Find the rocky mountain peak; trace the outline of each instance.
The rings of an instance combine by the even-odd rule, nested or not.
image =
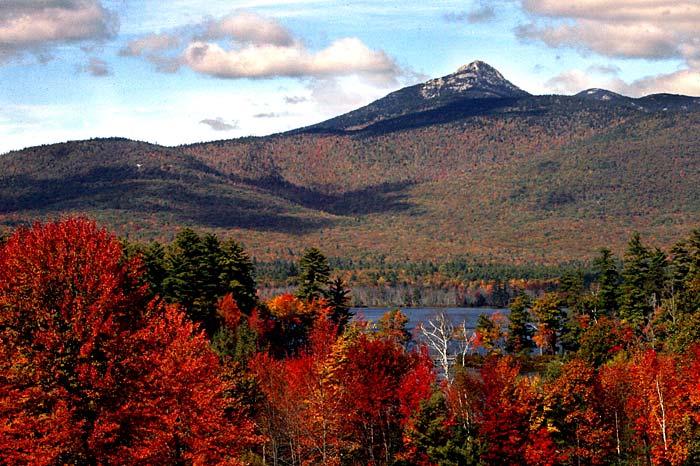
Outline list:
[[[479,60],[477,60],[462,66],[453,74],[462,74],[466,73],[479,74],[494,74],[503,79],[504,79],[502,75],[494,68],[488,64]]]
[[[500,97],[521,97],[528,94],[504,78],[502,74],[488,64],[482,61],[475,61],[459,68],[455,73],[426,82],[421,88],[421,96],[426,99],[433,99],[441,97],[472,97],[477,98]]]

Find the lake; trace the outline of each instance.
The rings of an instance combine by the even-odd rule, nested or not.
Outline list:
[[[502,314],[507,315],[509,311],[505,309],[473,308],[401,308],[401,312],[409,318],[408,329],[413,330],[419,323],[427,321],[441,312],[445,313],[456,326],[465,321],[468,329],[475,329],[479,315],[484,314],[491,315],[499,312]],[[376,321],[385,313],[396,308],[351,308],[357,318],[363,318],[368,321]]]

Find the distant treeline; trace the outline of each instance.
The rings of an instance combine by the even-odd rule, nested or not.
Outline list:
[[[582,275],[588,284],[593,278],[592,264],[577,261],[558,265],[529,264],[514,265],[480,262],[477,258],[461,257],[442,262],[424,261],[392,261],[381,255],[363,259],[354,259],[334,257],[329,259],[330,266],[351,288],[351,301],[354,306],[384,307],[388,306],[411,307],[506,307],[512,298],[524,291],[533,296],[556,289],[561,278],[573,273]],[[297,263],[291,260],[280,259],[273,261],[255,263],[261,296],[268,297],[295,288],[298,277]]]

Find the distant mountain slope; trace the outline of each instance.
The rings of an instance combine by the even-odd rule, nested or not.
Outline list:
[[[0,156],[0,216],[8,226],[27,219],[40,219],[47,215],[85,212],[113,225],[119,232],[126,234],[144,230],[149,237],[161,233],[166,236],[175,229],[188,224],[208,228],[249,228],[261,231],[302,231],[324,225],[324,220],[316,213],[220,174],[199,160],[178,149],[122,139],[97,139],[36,147]]]
[[[458,69],[455,73],[396,91],[364,107],[317,124],[291,132],[346,132],[383,127],[401,128],[403,124],[409,128],[417,125],[410,120],[415,117],[427,117],[427,123],[443,122],[445,118],[445,110],[467,116],[520,105],[535,107],[548,96],[539,96],[535,97],[519,88],[503,77],[496,69],[481,61],[475,61]],[[576,94],[574,98],[587,101],[595,101],[614,106],[624,106],[634,110],[647,112],[664,111],[700,111],[700,97],[692,97],[669,94],[657,94],[635,99],[602,89],[589,89]],[[401,120],[397,122],[380,124],[391,120]]]
[[[635,100],[603,90],[586,91],[578,96],[532,96],[514,87],[487,64],[476,62],[445,78],[399,91],[364,108],[312,128],[261,138],[247,138],[171,148],[118,139],[90,140],[32,148],[0,156],[0,226],[67,212],[86,212],[135,237],[170,236],[180,225],[193,225],[240,237],[258,258],[284,257],[309,245],[321,246],[329,255],[361,258],[367,255],[414,259],[436,259],[469,254],[488,261],[553,263],[589,256],[594,249],[604,245],[620,251],[631,231],[638,230],[660,244],[669,244],[700,224],[700,103],[698,98],[660,94]]]
[[[438,108],[463,99],[519,98],[531,95],[506,80],[495,68],[481,61],[475,61],[458,69],[455,73],[396,91],[364,107],[333,119],[311,126],[307,130],[352,130],[361,129],[373,123],[391,118]]]

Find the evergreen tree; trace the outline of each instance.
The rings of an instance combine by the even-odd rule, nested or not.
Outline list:
[[[508,288],[508,283],[500,280],[497,280],[494,285],[492,297],[493,306],[497,308],[506,308],[510,300],[510,294]]]
[[[480,314],[478,318],[475,330],[478,340],[480,346],[490,353],[502,352],[504,346],[503,342],[504,336],[499,318],[500,314],[495,314],[491,316],[484,314]]]
[[[354,314],[350,310],[349,304],[350,298],[349,296],[350,290],[346,288],[343,280],[339,277],[338,277],[331,281],[327,295],[329,303],[332,308],[331,320],[338,326],[338,332],[342,333],[350,320]]]
[[[700,229],[695,229],[688,238],[673,246],[671,250],[670,278],[672,296],[676,298],[675,304],[682,313],[690,313],[700,310]]]
[[[559,290],[565,305],[571,310],[578,314],[582,313],[584,310],[583,302],[584,288],[584,276],[581,270],[567,272],[561,277]]]
[[[299,287],[296,294],[299,298],[308,301],[324,297],[328,285],[330,274],[330,267],[327,258],[316,248],[308,248],[305,252],[299,263]]]
[[[587,318],[582,314],[573,309],[570,308],[562,312],[563,319],[562,321],[560,334],[558,340],[563,352],[574,352],[578,351],[580,344],[579,340],[584,331],[584,327],[582,325],[582,320]]]
[[[530,321],[530,315],[528,309],[530,305],[530,300],[529,296],[523,293],[515,298],[510,305],[508,332],[506,348],[509,352],[516,353],[526,353],[533,345],[532,339],[533,329],[528,325]]]
[[[227,290],[220,278],[219,262],[222,255],[221,246],[218,238],[212,234],[205,234],[201,241],[203,253],[197,265],[197,269],[198,281],[200,286],[197,291],[198,295],[194,302],[195,308],[199,309],[201,315],[205,326],[212,334],[218,327],[218,319],[216,310],[219,299],[225,295]]]
[[[656,307],[661,305],[667,280],[667,260],[664,252],[657,248],[652,251],[643,245],[638,234],[634,234],[628,245],[624,265],[620,317],[639,331],[644,327],[649,320]]]
[[[643,245],[639,233],[634,233],[629,243],[624,258],[624,266],[622,274],[623,282],[621,289],[621,301],[620,316],[623,321],[628,323],[636,329],[641,330],[652,311],[648,291],[649,264],[650,254],[648,248]]]
[[[247,322],[243,321],[235,329],[231,329],[225,326],[221,326],[212,339],[212,350],[221,357],[230,357],[235,361],[244,364],[254,355],[257,349],[258,341],[258,336],[255,330],[251,329]]]
[[[662,298],[664,297],[666,285],[668,281],[668,261],[665,253],[657,247],[649,256],[649,269],[647,280],[647,289],[653,307],[660,306]]]
[[[411,340],[412,336],[407,326],[409,321],[408,317],[398,309],[395,309],[384,313],[376,323],[377,335],[383,337],[389,338],[394,340],[401,345],[407,345]]]
[[[611,251],[605,247],[599,250],[599,256],[593,261],[594,270],[596,274],[599,288],[598,295],[598,308],[596,314],[607,315],[612,316],[616,315],[619,307],[621,279],[615,258]]]
[[[224,241],[221,245],[221,253],[219,259],[219,264],[220,272],[219,277],[227,293],[232,293],[239,307],[244,313],[249,314],[257,304],[257,296],[255,274],[255,269],[253,263],[248,255],[239,243],[232,239]]]
[[[252,261],[239,244],[232,240],[221,242],[213,233],[201,236],[191,229],[185,229],[180,232],[165,253],[164,264],[165,277],[162,281],[162,292],[167,301],[180,303],[187,311],[190,318],[194,321],[202,324],[210,335],[215,335],[220,325],[217,309],[220,299],[230,292],[237,304],[244,313],[249,314],[257,304],[256,286]],[[153,254],[160,254],[156,249]]]
[[[416,450],[429,460],[429,464],[434,464],[442,466],[466,466],[483,464],[479,460],[480,445],[476,436],[467,429],[462,422],[456,422],[449,417],[450,409],[444,394],[441,390],[435,390],[430,399],[422,402],[419,413],[407,435]],[[394,464],[398,466],[417,464],[423,464],[417,461],[399,461]]]
[[[144,273],[144,277],[149,284],[152,293],[154,294],[163,295],[163,282],[167,276],[167,272],[165,268],[165,249],[161,243],[157,242],[151,242],[144,250],[142,256],[145,268]]]
[[[167,275],[163,282],[164,297],[170,302],[180,303],[187,311],[190,318],[197,322],[202,322],[207,315],[202,315],[201,309],[195,307],[195,302],[199,297],[203,288],[202,265],[204,260],[205,252],[201,237],[191,229],[187,228],[178,233],[173,243],[169,246],[165,260]]]

